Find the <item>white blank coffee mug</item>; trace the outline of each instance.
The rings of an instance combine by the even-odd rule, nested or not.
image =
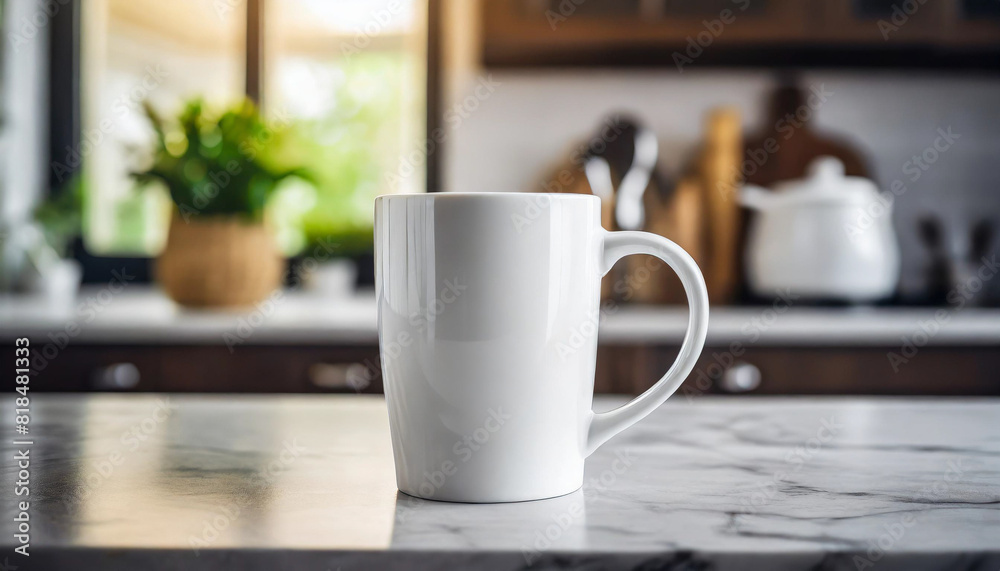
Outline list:
[[[381,358],[398,487],[405,494],[430,499],[464,502],[509,502],[547,498],[568,494],[582,487],[585,458],[604,442],[651,412],[673,393],[692,370],[704,344],[708,322],[708,299],[703,277],[693,259],[677,245],[660,236],[642,232],[606,232],[600,225],[600,199],[591,195],[508,193],[442,193],[378,197],[375,207],[376,280]],[[690,308],[688,330],[675,363],[653,387],[620,408],[601,414],[592,411],[601,279],[618,259],[631,254],[651,254],[672,266],[686,289]]]

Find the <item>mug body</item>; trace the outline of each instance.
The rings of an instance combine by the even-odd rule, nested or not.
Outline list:
[[[381,358],[398,487],[402,492],[427,499],[469,502],[500,502],[539,499],[571,493],[582,486],[587,430],[590,422],[599,317],[602,240],[599,199],[591,195],[507,193],[439,193],[441,194],[380,196],[375,205],[376,284]]]

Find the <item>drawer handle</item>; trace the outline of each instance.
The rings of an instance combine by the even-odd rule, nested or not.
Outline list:
[[[755,365],[741,361],[734,364],[727,369],[720,380],[720,386],[725,392],[734,393],[743,393],[752,391],[758,388],[761,383],[761,371]]]
[[[93,385],[96,390],[130,390],[135,388],[139,384],[141,377],[138,367],[132,363],[126,362],[121,363],[115,363],[96,369],[92,375]]]
[[[372,375],[367,366],[361,363],[341,363],[337,364],[321,363],[311,365],[308,371],[309,381],[318,388],[329,390],[348,390],[360,391],[367,387],[371,382]]]

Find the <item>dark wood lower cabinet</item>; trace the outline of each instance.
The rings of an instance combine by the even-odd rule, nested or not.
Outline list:
[[[239,346],[232,353],[226,346],[68,346],[68,347],[40,368],[31,381],[32,391],[85,391],[98,390],[152,392],[222,392],[273,393],[347,392],[382,393],[382,385],[377,347],[329,347]]]
[[[377,346],[239,346],[232,353],[226,346],[145,346],[69,345],[52,358],[33,362],[38,371],[31,381],[31,391],[91,391],[313,393],[319,392],[382,393],[382,382]],[[734,352],[721,347],[708,347],[679,393],[685,395],[740,393],[776,395],[817,394],[896,395],[1000,395],[1000,349],[992,347],[924,347],[905,361],[891,360],[887,353],[899,352],[898,348],[858,347],[815,348],[807,347],[754,347]],[[652,385],[668,368],[676,356],[677,347],[659,346],[607,345],[599,348],[595,388],[598,393],[637,394]]]
[[[744,393],[768,395],[1000,395],[1000,347],[923,347],[908,358],[902,356],[898,347],[847,347],[825,348],[799,347],[766,347],[748,348],[736,354],[726,348],[706,347],[694,371],[681,388],[681,394],[694,395],[708,393]],[[616,346],[602,348],[596,387],[597,391],[636,394],[647,388],[665,372],[676,356],[676,348],[658,347]],[[889,357],[890,352],[904,358],[905,362]]]

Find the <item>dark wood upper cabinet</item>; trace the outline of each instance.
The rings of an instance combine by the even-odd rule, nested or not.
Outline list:
[[[1000,2],[990,0],[483,0],[483,60],[488,67],[520,67],[562,65],[607,66],[629,65],[678,67],[712,65],[851,67],[936,67],[986,69],[1000,69]]]

